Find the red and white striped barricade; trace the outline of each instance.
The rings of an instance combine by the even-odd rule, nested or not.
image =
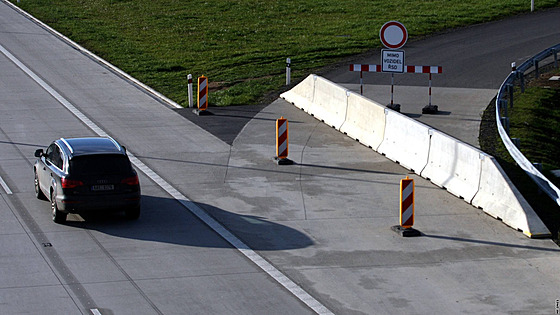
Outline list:
[[[288,120],[282,117],[276,120],[276,155],[275,159],[279,165],[293,164],[293,161],[288,159],[288,144],[289,140],[288,133]]]

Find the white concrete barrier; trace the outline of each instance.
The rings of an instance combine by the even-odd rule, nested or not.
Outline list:
[[[315,81],[315,91],[312,103],[308,111],[307,112],[326,123],[326,124],[339,130],[346,118],[348,95],[350,91],[341,86],[321,77],[317,77]]]
[[[501,220],[506,224],[516,229],[520,230],[529,237],[536,238],[550,237],[551,233],[543,223],[538,216],[520,193],[509,179],[501,167],[493,157],[485,154],[483,156],[479,189],[472,201],[472,205],[482,209],[486,213]]]
[[[290,90],[281,94],[280,97],[287,101],[291,103],[295,106],[307,112],[313,101],[314,94],[315,90],[315,81],[318,76],[311,74],[301,82]]]
[[[528,237],[547,237],[551,234],[528,203],[520,194],[494,159],[473,147],[401,114],[387,109],[321,77],[310,75],[290,91],[284,93],[280,96],[319,119],[378,151],[390,159],[413,171],[475,206],[481,208],[490,215],[500,219],[509,226],[522,231]]]
[[[339,131],[346,133],[349,136],[365,145],[377,150],[383,139],[385,128],[385,107],[352,91],[348,97],[348,105],[346,119]]]
[[[480,179],[481,161],[482,152],[475,148],[437,130],[433,130],[430,143],[430,151],[427,165],[421,173],[421,177],[429,178],[431,182],[446,189],[451,193],[461,198],[470,203],[475,194],[477,193]]]
[[[406,168],[411,170],[418,174],[423,170],[427,163],[430,146],[430,127],[394,111],[388,109],[384,109],[385,113],[385,125],[384,138],[377,151],[393,161],[397,162]]]

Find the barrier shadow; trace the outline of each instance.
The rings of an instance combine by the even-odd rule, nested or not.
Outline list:
[[[465,238],[448,236],[440,235],[434,235],[426,234],[422,233],[422,237],[444,240],[460,242],[467,243],[471,243],[485,245],[498,246],[512,248],[538,251],[549,252],[560,253],[560,248],[550,248],[534,246],[506,243],[490,241],[474,239],[469,239]]]
[[[541,190],[547,194],[554,200],[558,200],[560,197],[556,191],[555,188],[556,188],[552,183],[532,174],[528,173],[533,180],[538,185]]]
[[[66,224],[76,228],[94,231],[120,238],[185,246],[212,248],[231,248],[232,246],[175,199],[142,195],[142,212],[138,220],[127,220],[122,212],[106,212],[83,214],[79,216],[84,220],[76,220],[76,215],[70,215]],[[198,203],[193,202],[213,217],[253,250],[267,251],[288,250],[308,247],[314,244],[308,236],[297,230],[287,226],[269,221],[261,217],[236,214],[208,204]]]
[[[314,164],[304,163],[300,163],[294,162],[293,165],[298,165],[304,167],[315,168],[328,170],[332,170],[357,173],[372,174],[398,175],[402,175],[402,173],[382,171],[372,170],[368,169],[352,168],[333,166]],[[314,175],[301,173],[302,175],[313,176],[317,176],[319,175]],[[320,176],[327,177],[326,175],[322,175]]]
[[[438,110],[438,112],[430,115],[443,116],[448,116],[452,114],[452,112],[448,111],[444,111]]]
[[[173,109],[178,114],[188,120],[230,145],[232,145],[234,141],[245,126],[248,123],[252,120],[258,120],[273,122],[277,120],[272,118],[255,117],[267,106],[263,105],[238,105],[240,106],[217,107],[209,107],[207,111],[212,114],[201,117],[193,113],[193,108],[189,108]],[[290,121],[290,123],[299,123],[296,121]]]
[[[209,162],[197,161],[182,160],[166,158],[146,156],[136,156],[141,159],[162,161],[178,163],[216,167],[220,167],[230,169],[237,169],[249,171],[255,171],[267,173],[284,174],[292,174],[296,176],[312,176],[330,179],[355,181],[362,182],[379,182],[374,180],[367,180],[340,175],[316,174],[309,172],[305,172],[300,169],[285,170],[281,170],[274,168],[268,168],[270,169],[256,167],[236,166]],[[402,175],[402,172],[390,172],[359,168],[350,168],[315,164],[301,163],[294,162],[295,166],[329,170],[345,171],[355,173],[397,175]],[[396,164],[401,168],[406,169],[402,166]]]
[[[410,113],[402,112],[400,113],[410,118],[414,119],[422,117],[422,114]]]
[[[428,114],[422,114],[412,113],[400,112],[404,115],[410,118],[416,119],[425,116],[449,116],[453,113],[449,111],[437,111],[439,112]]]

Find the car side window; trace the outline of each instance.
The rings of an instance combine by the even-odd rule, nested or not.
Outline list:
[[[55,148],[54,158],[53,161],[56,166],[60,169],[62,170],[63,168],[63,163],[62,154],[59,147],[57,145]]]
[[[48,147],[45,156],[46,154],[46,160],[60,169],[62,169],[63,165],[62,154],[61,156],[60,148],[53,143]]]
[[[55,147],[56,149],[56,145],[53,143],[48,147],[46,151],[45,156],[46,161],[50,162],[51,163],[55,163],[53,162]]]

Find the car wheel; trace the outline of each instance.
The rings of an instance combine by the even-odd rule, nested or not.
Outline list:
[[[126,218],[132,220],[136,220],[139,218],[140,214],[140,206],[136,206],[125,210],[125,214]]]
[[[55,192],[51,193],[51,202],[52,220],[56,223],[57,223],[61,224],[66,222],[67,214],[60,211],[58,209],[56,202],[56,197]]]
[[[38,176],[36,171],[35,170],[34,179],[35,194],[36,198],[37,198],[41,200],[47,200],[46,196],[44,194],[41,190],[39,185],[39,181]]]

